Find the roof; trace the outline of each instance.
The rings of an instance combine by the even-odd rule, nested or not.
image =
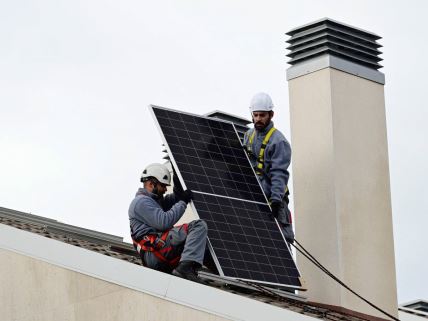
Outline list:
[[[117,275],[117,263],[125,261],[124,264],[120,264],[120,269],[127,269],[126,275],[143,271],[152,275],[147,278],[139,278],[141,283],[147,280],[145,286],[149,286],[151,282],[167,284],[171,287],[178,287],[171,284],[171,280],[163,282],[163,278],[172,278],[182,286],[197,287],[201,285],[189,281],[176,278],[167,274],[151,270],[141,266],[139,257],[130,243],[123,242],[122,238],[112,235],[77,227],[39,216],[0,207],[0,247],[8,249],[8,245],[14,251],[26,254],[34,252],[34,246],[30,248],[28,253],[25,249],[16,249],[16,240],[18,236],[26,237],[37,236],[37,242],[48,242],[52,246],[59,246],[57,241],[67,244],[67,249],[71,250],[70,245],[110,257],[103,265],[91,264],[91,269],[108,264],[115,265],[114,274]],[[202,286],[207,291],[214,289],[223,290],[219,293],[233,294],[234,299],[244,298],[253,300],[253,305],[260,311],[271,308],[268,313],[276,314],[279,307],[284,313],[291,312],[296,312],[303,316],[311,317],[324,320],[348,320],[352,321],[373,319],[377,318],[365,318],[360,315],[344,312],[331,307],[324,307],[318,304],[308,302],[303,298],[284,291],[248,284],[241,284],[224,280],[220,277],[212,275],[205,270],[200,275],[208,282],[208,286]],[[55,264],[82,272],[90,267],[73,267],[73,264],[89,264],[87,259],[67,262],[52,262]],[[89,256],[88,251],[74,251],[74,255]],[[116,280],[120,284],[139,290],[123,281]],[[44,258],[48,253],[41,252],[39,255],[43,260],[50,261]],[[49,252],[45,246],[39,246],[40,251]],[[97,273],[88,270],[88,274],[97,277]],[[231,305],[233,301],[229,295],[227,301]],[[22,242],[22,244],[32,244],[34,240],[30,242]],[[251,313],[248,311],[236,311],[240,313]],[[268,305],[256,305],[257,302]],[[8,235],[15,235],[7,240]],[[298,315],[290,318],[295,320]],[[104,278],[100,273],[98,278]],[[226,305],[221,307],[223,309],[227,309]],[[168,299],[165,295],[161,297]],[[32,254],[28,256],[38,256]]]
[[[428,319],[428,301],[424,300],[413,300],[415,301],[408,302],[400,305],[399,307],[399,311],[400,311],[414,315],[416,315],[420,317]]]
[[[214,118],[231,122],[234,124],[235,128],[238,133],[238,135],[242,142],[246,132],[247,132],[249,128],[248,125],[252,123],[251,121],[245,118],[228,113],[219,110],[215,110],[213,111],[208,113],[202,116],[204,116]]]
[[[246,118],[235,115],[223,111],[217,110],[215,110],[205,114],[204,116],[222,119],[222,120],[226,120],[232,122],[236,125],[238,125],[246,127],[246,125],[253,123],[252,122]]]

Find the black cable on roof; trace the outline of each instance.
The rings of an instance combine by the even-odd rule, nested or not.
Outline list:
[[[321,318],[334,321],[345,320],[343,317],[336,317],[332,315],[332,311],[328,311],[327,309],[318,307],[313,307],[301,302],[297,302],[289,303],[295,300],[283,297],[274,292],[267,286],[263,286],[254,282],[241,280],[238,279],[237,281],[255,288],[262,293],[269,296],[274,298],[282,302],[286,302],[292,305],[299,307],[303,310],[304,314],[308,312],[317,315]]]
[[[292,243],[293,247],[309,260],[311,262],[325,273],[335,281],[352,293],[375,309],[382,313],[390,318],[395,321],[400,321],[399,319],[393,316],[384,310],[380,308],[366,299],[364,297],[357,293],[342,281],[334,275],[326,268],[308,251],[295,239],[294,240],[294,241],[298,246]]]

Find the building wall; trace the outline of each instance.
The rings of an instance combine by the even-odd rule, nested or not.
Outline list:
[[[205,320],[210,321],[227,320],[221,317],[168,301],[88,276],[5,250],[0,249],[0,321],[7,321],[59,321],[89,321],[100,320],[104,321],[171,320],[177,321],[184,320]]]

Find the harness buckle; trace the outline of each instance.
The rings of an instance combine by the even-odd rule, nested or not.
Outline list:
[[[158,238],[155,239],[153,246],[154,247],[158,250],[164,247],[165,243],[166,242],[162,239],[158,237]]]

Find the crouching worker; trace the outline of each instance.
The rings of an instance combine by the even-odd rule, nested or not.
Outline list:
[[[188,204],[193,197],[190,190],[184,191],[178,179],[174,174],[174,192],[163,196],[171,182],[171,174],[165,165],[155,163],[147,166],[140,177],[144,187],[139,189],[129,208],[129,215],[131,234],[134,245],[140,256],[144,266],[197,282],[201,282],[196,271],[202,266],[203,262],[207,236],[207,224],[202,220],[195,220],[189,223],[173,227],[176,222],[182,217]]]

